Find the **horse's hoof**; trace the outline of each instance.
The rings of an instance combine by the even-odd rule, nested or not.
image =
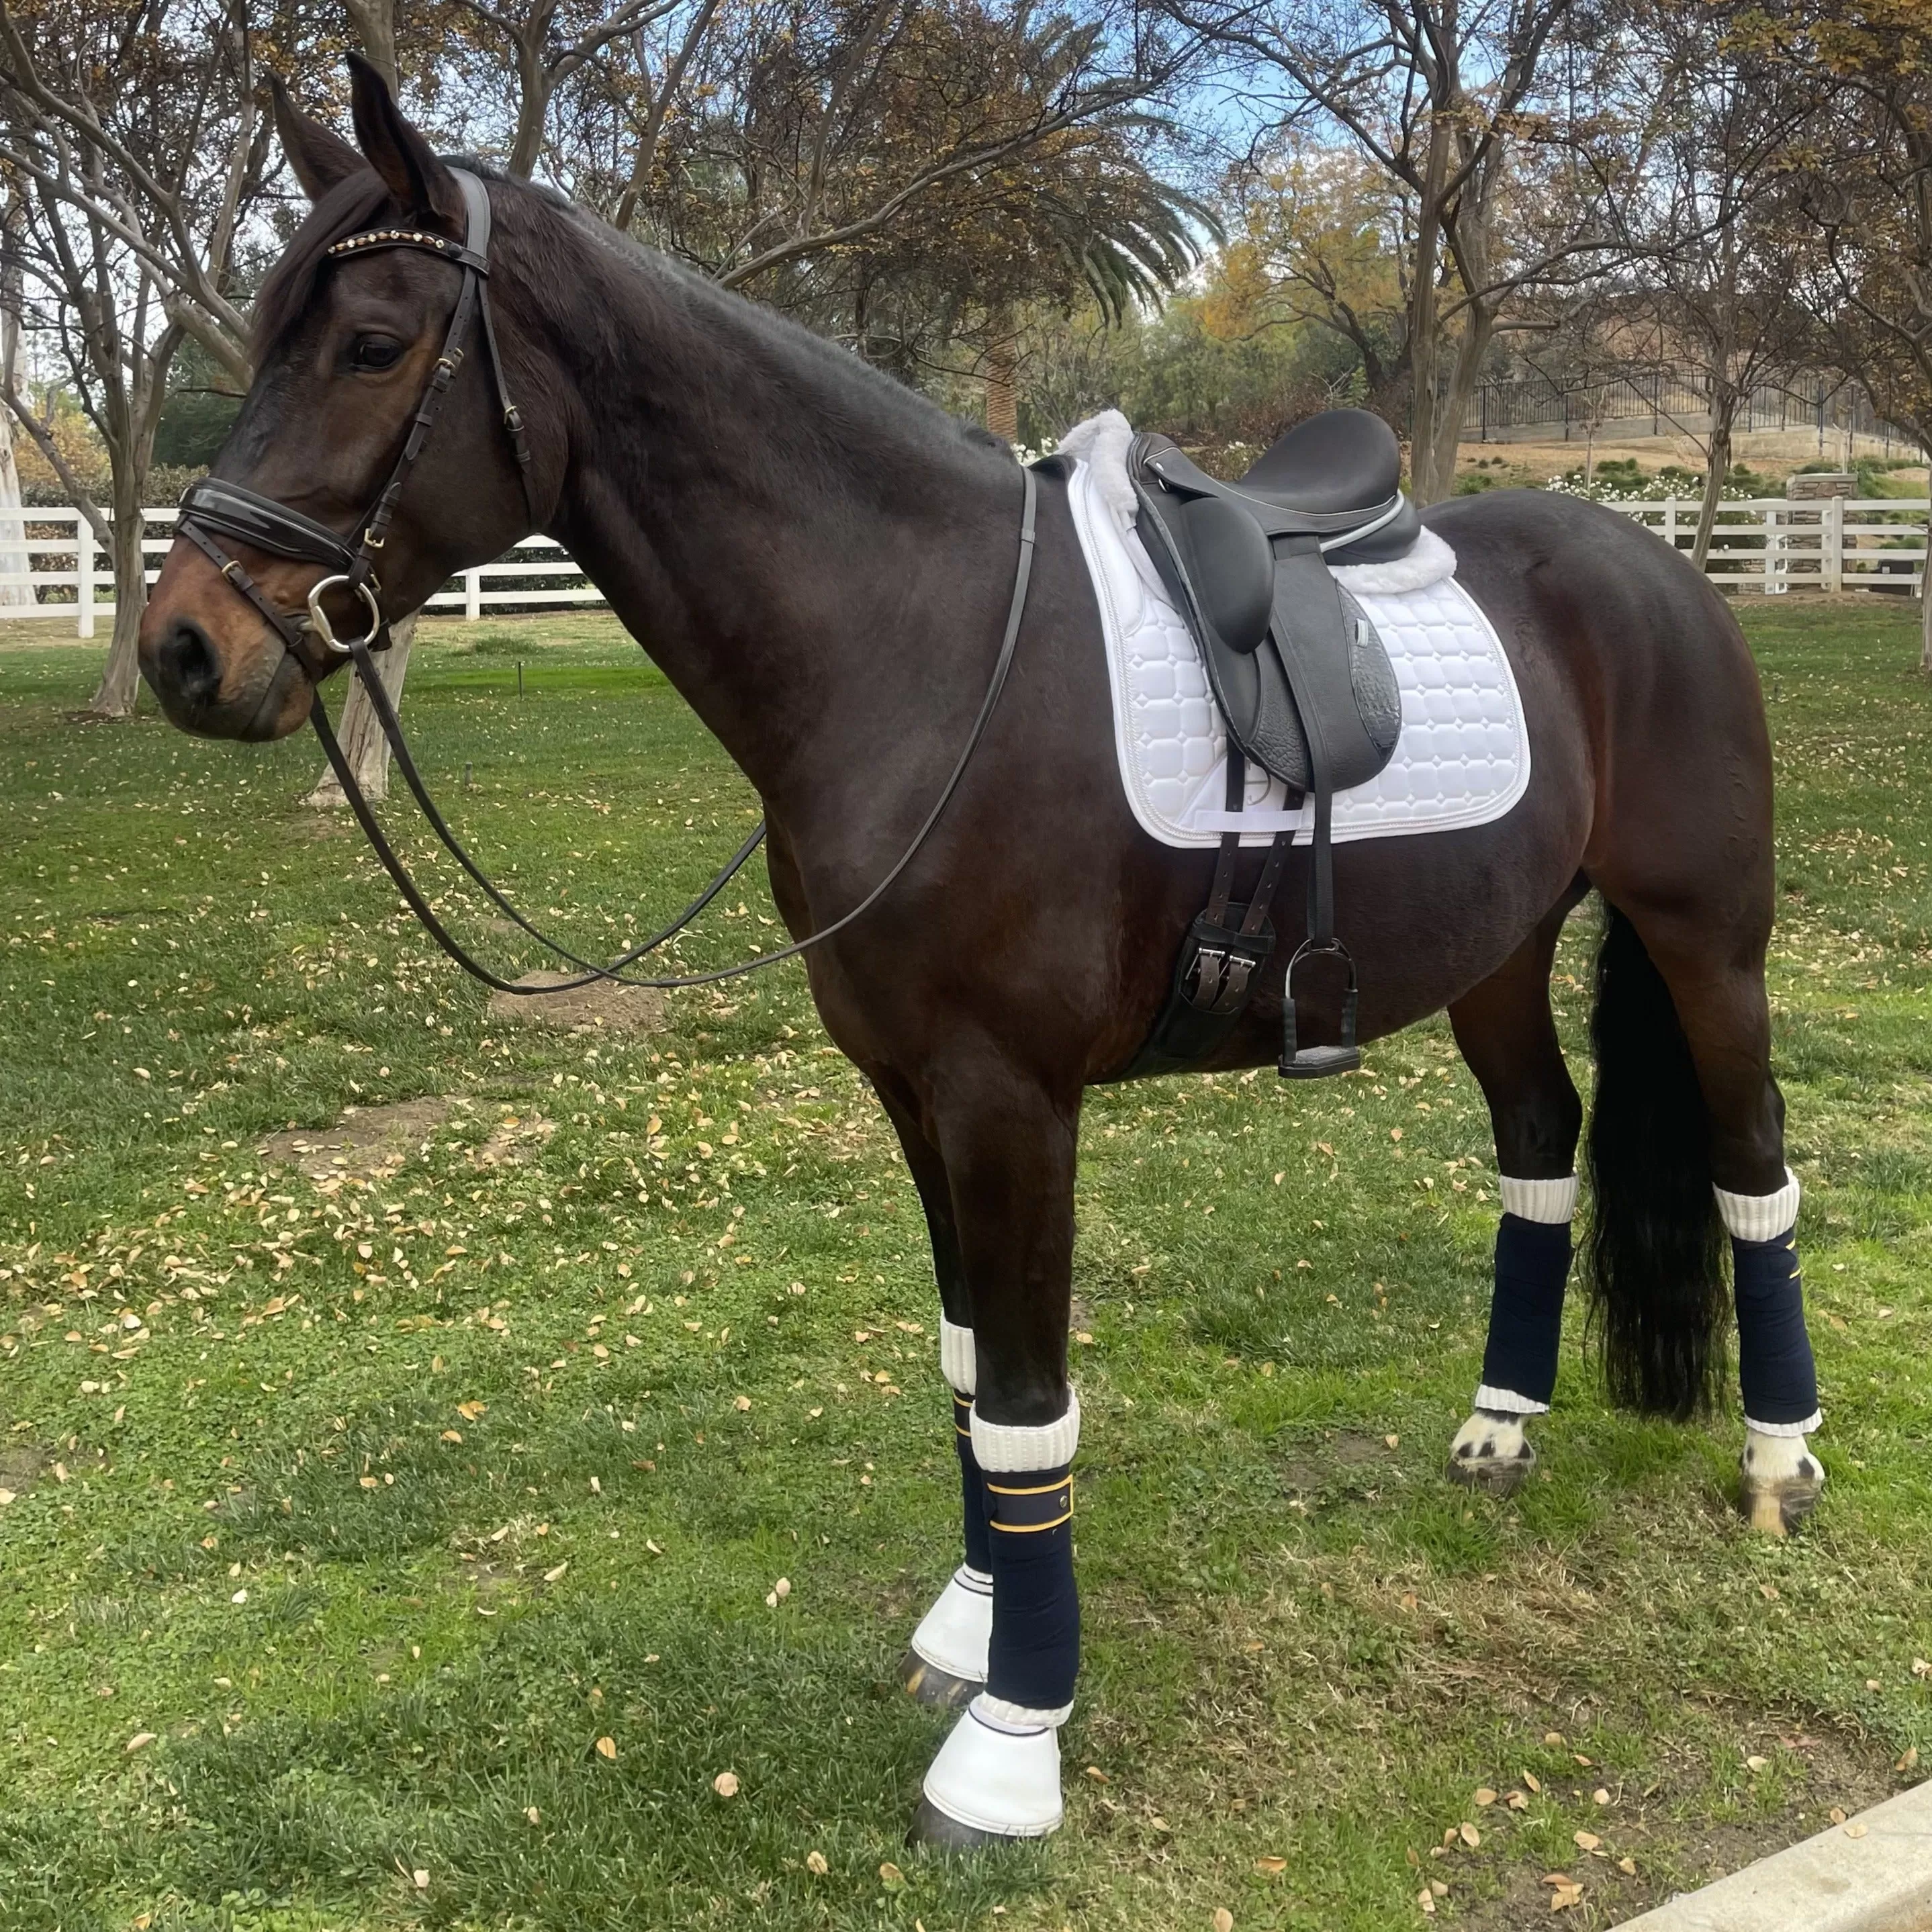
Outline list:
[[[1537,1454],[1526,1434],[1521,1418],[1478,1411],[1466,1420],[1453,1442],[1446,1472],[1450,1482],[1502,1500],[1510,1497],[1520,1489],[1536,1465]]]
[[[953,1851],[970,1852],[1012,1840],[955,1820],[922,1795],[904,1841],[909,1848],[926,1847]]]
[[[986,1688],[984,1682],[956,1676],[922,1658],[915,1648],[908,1648],[900,1667],[899,1678],[902,1688],[919,1703],[934,1709],[947,1710],[962,1708]]]
[[[1745,1449],[1740,1460],[1740,1508],[1754,1531],[1780,1538],[1790,1534],[1813,1512],[1821,1498],[1826,1478],[1822,1466],[1803,1438],[1769,1438],[1748,1431]]]

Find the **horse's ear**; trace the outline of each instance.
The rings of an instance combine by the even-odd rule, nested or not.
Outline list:
[[[348,56],[352,82],[352,114],[357,140],[368,165],[374,167],[398,201],[410,213],[437,216],[459,236],[464,232],[467,214],[460,186],[449,170],[435,156],[419,132],[403,116],[380,71],[352,52]]]
[[[271,76],[274,116],[278,137],[302,189],[314,202],[343,180],[368,168],[362,154],[322,124],[298,110],[280,76]]]

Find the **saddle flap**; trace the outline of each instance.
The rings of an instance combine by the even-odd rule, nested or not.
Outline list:
[[[1202,497],[1179,505],[1178,520],[1184,528],[1190,574],[1203,614],[1227,649],[1246,656],[1257,650],[1267,635],[1274,598],[1274,560],[1268,542],[1256,520],[1238,506],[1221,498]]]

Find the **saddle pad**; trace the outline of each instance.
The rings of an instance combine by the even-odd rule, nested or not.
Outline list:
[[[1521,798],[1529,780],[1530,754],[1520,695],[1506,656],[1486,616],[1455,580],[1448,547],[1424,534],[1443,560],[1442,574],[1409,589],[1377,590],[1376,581],[1412,584],[1432,574],[1423,556],[1337,572],[1384,643],[1400,690],[1402,723],[1391,761],[1373,780],[1334,796],[1332,836],[1336,842],[1466,828],[1500,818]],[[1226,736],[1197,646],[1121,508],[1122,492],[1102,470],[1112,450],[1089,443],[1093,458],[1076,457],[1069,487],[1072,514],[1102,614],[1122,783],[1137,820],[1155,840],[1175,848],[1213,848],[1225,830],[1240,829],[1244,844],[1265,844],[1276,831],[1293,830],[1297,844],[1312,838],[1312,808],[1287,809],[1285,787],[1251,766],[1243,814],[1225,811]]]

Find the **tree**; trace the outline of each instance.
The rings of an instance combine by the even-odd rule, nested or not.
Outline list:
[[[1528,292],[1598,274],[1618,244],[1602,208],[1607,184],[1591,152],[1598,132],[1589,105],[1599,87],[1598,69],[1614,54],[1597,20],[1573,22],[1574,0],[1165,0],[1175,16],[1224,50],[1246,88],[1279,88],[1278,128],[1305,127],[1338,136],[1386,182],[1398,206],[1412,491],[1424,502],[1447,494],[1453,482],[1462,422],[1509,304]],[[1546,70],[1552,50],[1566,56],[1561,86]]]
[[[250,37],[225,0],[190,0],[176,10],[146,9],[132,19],[94,0],[74,0],[24,14],[0,0],[0,164],[19,185],[20,218],[9,233],[8,278],[18,322],[52,344],[110,459],[110,504],[104,512],[25,400],[14,367],[3,402],[62,476],[98,538],[114,556],[117,616],[94,710],[107,716],[130,712],[137,690],[136,637],[146,598],[142,507],[153,442],[175,349],[189,335],[245,381],[244,328],[227,286],[232,250],[245,204],[259,178],[266,146],[254,101]]]

